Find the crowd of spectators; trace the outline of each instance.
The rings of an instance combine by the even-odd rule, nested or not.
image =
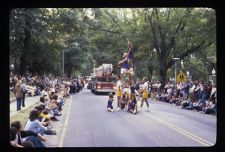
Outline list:
[[[217,112],[217,97],[216,84],[212,84],[211,80],[207,82],[199,81],[189,81],[175,84],[172,82],[167,82],[164,88],[161,88],[161,84],[157,81],[149,81],[148,84],[149,84],[148,88],[149,92],[149,98],[175,105],[180,107],[184,109],[200,111],[203,113],[208,114],[214,114],[214,116]],[[138,90],[141,86],[141,84],[138,80],[135,85],[135,89]]]
[[[20,121],[15,121],[11,123],[10,128],[10,142],[12,146],[17,147],[46,147],[45,141],[48,139],[44,135],[56,135],[57,133],[53,125],[54,121],[59,121],[59,117],[62,115],[61,111],[63,110],[63,106],[72,93],[76,93],[82,90],[83,85],[81,80],[65,79],[59,77],[55,78],[53,77],[49,78],[46,76],[41,77],[36,75],[34,76],[29,75],[25,76],[15,75],[10,75],[10,90],[17,92],[19,85],[24,84],[26,87],[26,91],[28,96],[40,96],[40,101],[39,105],[34,108],[34,109],[30,111],[29,116],[24,128],[22,129]],[[18,96],[15,94],[17,99],[18,98],[23,101],[22,96]],[[19,108],[17,103],[17,108],[21,109]]]

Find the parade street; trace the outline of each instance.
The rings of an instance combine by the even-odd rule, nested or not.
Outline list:
[[[183,109],[177,106],[159,101],[149,99],[150,111],[148,112],[145,103],[141,111],[140,108],[140,102],[138,102],[138,113],[135,115],[122,110],[114,112],[108,112],[106,109],[108,99],[108,95],[95,95],[89,90],[85,89],[81,92],[71,96],[72,100],[70,101],[66,110],[67,114],[65,121],[62,127],[62,136],[60,136],[60,147],[184,147],[202,147],[213,146],[216,142],[217,127],[216,124],[217,123],[216,116],[203,114],[199,112],[192,110],[191,111]],[[116,97],[114,96],[113,108],[116,109]]]

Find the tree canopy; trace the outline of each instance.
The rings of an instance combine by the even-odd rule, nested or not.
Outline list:
[[[194,79],[206,79],[212,68],[216,68],[216,18],[214,9],[204,8],[25,8],[17,8],[11,10],[10,14],[9,31],[10,53],[10,63],[15,65],[15,71],[23,75],[27,70],[33,73],[44,74],[51,73],[55,75],[62,75],[62,57],[64,51],[64,62],[65,72],[68,77],[80,75],[89,75],[94,66],[98,66],[103,63],[112,63],[114,66],[114,73],[118,72],[116,64],[121,59],[124,52],[127,52],[127,40],[131,41],[134,47],[135,63],[135,77],[138,78],[144,76],[154,79],[159,79],[163,86],[169,77],[174,77],[173,73],[174,57],[177,57],[184,61],[185,70],[189,70]]]

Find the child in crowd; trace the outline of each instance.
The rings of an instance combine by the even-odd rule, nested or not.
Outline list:
[[[112,104],[113,102],[113,94],[111,92],[109,95],[108,105],[107,103],[107,109],[109,112],[113,112],[114,111],[113,108]]]

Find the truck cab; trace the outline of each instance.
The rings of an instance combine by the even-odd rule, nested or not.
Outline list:
[[[115,92],[114,88],[114,84],[112,80],[110,78],[102,77],[96,77],[95,81],[93,81],[92,90],[92,92],[97,93],[106,93]]]
[[[92,75],[91,88],[92,92],[96,93],[110,93],[110,92],[114,93],[115,91],[115,81],[114,83],[112,74],[113,66],[112,64],[106,64],[104,63],[98,67],[93,69],[93,74],[90,75]]]

